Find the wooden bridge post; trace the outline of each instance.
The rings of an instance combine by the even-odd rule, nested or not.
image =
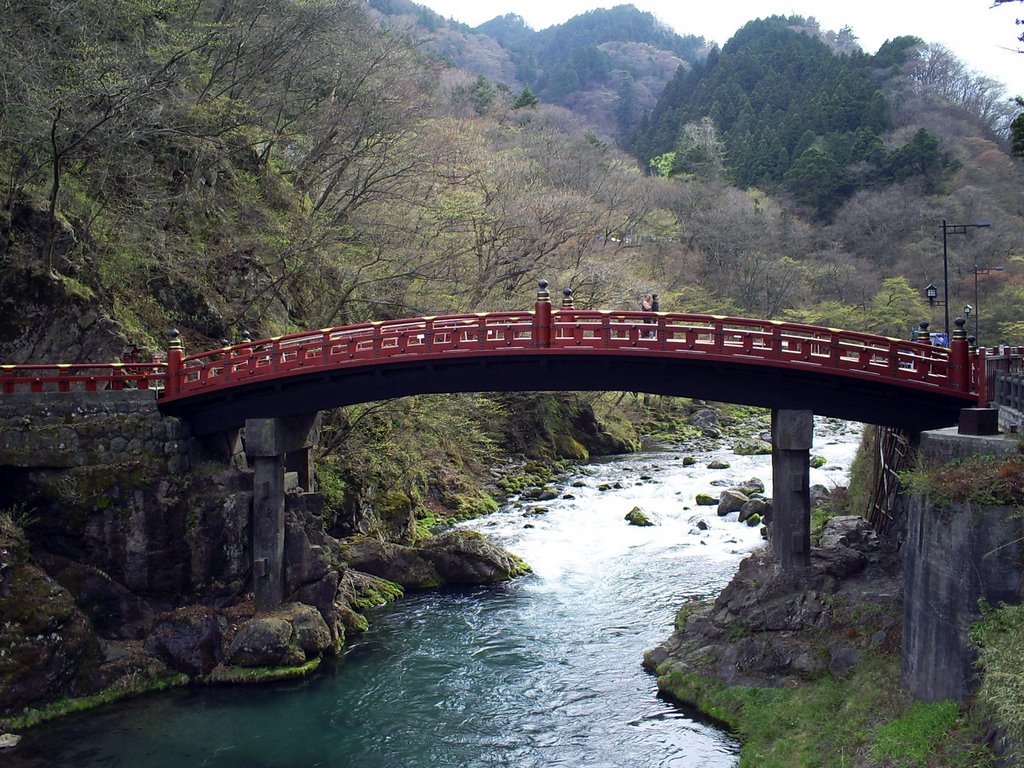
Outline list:
[[[812,411],[773,409],[771,415],[773,486],[771,534],[772,550],[781,568],[787,570],[810,566],[810,508],[809,463],[813,437],[813,415]]]
[[[170,396],[178,394],[180,387],[180,374],[184,352],[180,334],[177,329],[173,329],[170,334],[167,356],[167,362],[165,386],[165,395]]]
[[[535,346],[550,347],[552,332],[551,322],[552,316],[552,306],[548,289],[549,281],[541,279],[538,283],[539,288],[535,302],[534,327],[534,336]]]

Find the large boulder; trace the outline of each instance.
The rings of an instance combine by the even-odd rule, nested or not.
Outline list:
[[[755,494],[763,494],[765,490],[765,486],[763,481],[756,477],[752,477],[736,486],[735,489],[748,496],[751,496]]]
[[[275,616],[250,619],[239,628],[229,647],[226,660],[229,664],[247,667],[294,666],[305,662],[305,654],[298,646],[292,644],[292,624],[286,619]]]
[[[470,585],[492,583],[508,580],[529,570],[523,562],[479,533],[467,530],[453,530],[424,540],[418,548],[382,542],[368,537],[362,537],[341,543],[341,556],[352,569],[374,575],[398,584],[405,589],[425,589],[448,585]]]
[[[405,589],[424,589],[435,588],[443,585],[444,580],[433,564],[416,548],[382,541],[372,537],[355,537],[340,543],[340,555],[350,568],[377,576],[400,585]]]
[[[226,622],[200,609],[192,608],[179,610],[166,614],[157,621],[145,641],[146,651],[177,671],[193,677],[205,676],[223,660],[222,646],[223,632]]]
[[[715,410],[708,408],[700,408],[693,413],[689,418],[689,423],[693,426],[702,429],[712,429],[717,428],[720,424],[720,419],[719,415]]]
[[[294,603],[284,605],[270,615],[254,618],[242,623],[230,644],[226,659],[228,664],[246,667],[271,667],[296,666],[320,657],[335,650],[334,638],[327,624],[317,609],[308,605]]]
[[[423,557],[429,561],[448,585],[472,585],[493,583],[510,580],[531,570],[523,561],[487,539],[483,534],[468,530],[453,530],[426,540],[421,549]]]
[[[740,510],[744,505],[750,501],[748,496],[734,489],[727,489],[720,494],[717,512],[719,516],[724,516]]]
[[[740,508],[738,518],[739,522],[744,522],[756,516],[759,520],[764,518],[769,507],[768,501],[762,498],[753,498],[745,502]]]
[[[733,452],[738,455],[769,455],[773,452],[770,442],[755,438],[752,438],[740,441],[733,445]]]
[[[10,715],[29,707],[42,705],[61,697],[93,692],[99,685],[91,660],[100,656],[98,642],[91,632],[89,623],[68,592],[34,563],[11,561],[9,552],[0,540],[0,646],[3,650],[0,661],[0,715]]]
[[[338,571],[330,570],[318,581],[305,584],[290,594],[289,600],[315,607],[324,619],[331,634],[334,647],[339,650],[343,645],[345,637],[345,630],[349,623],[339,610],[338,600],[340,576]]]

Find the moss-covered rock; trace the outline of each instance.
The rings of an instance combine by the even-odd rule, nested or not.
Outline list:
[[[770,455],[772,452],[772,447],[769,442],[755,438],[749,438],[738,442],[733,445],[733,452],[738,455]]]
[[[626,514],[624,519],[627,520],[630,525],[644,527],[654,526],[655,524],[650,518],[639,506],[635,506]]]
[[[494,583],[509,580],[530,571],[530,567],[520,558],[495,544],[478,532],[466,530],[454,530],[435,537],[423,544],[422,555],[431,563],[448,585],[472,585]]]
[[[4,651],[0,658],[0,715],[9,715],[24,708],[41,706],[64,696],[89,694],[98,690],[104,684],[97,668],[101,654],[99,642],[92,633],[88,620],[77,607],[71,594],[28,559],[27,554],[20,546],[11,546],[9,536],[0,547],[0,636],[0,646]]]
[[[362,536],[351,538],[340,542],[340,556],[350,568],[376,576],[398,584],[404,589],[418,590],[435,588],[440,586],[445,582],[430,562],[424,558],[417,548],[383,541],[375,538]]]

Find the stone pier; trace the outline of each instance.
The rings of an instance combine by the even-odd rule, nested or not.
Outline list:
[[[807,567],[810,563],[810,496],[809,473],[810,450],[813,442],[813,412],[805,410],[771,410],[773,483],[771,537],[772,551],[783,570]]]
[[[245,451],[254,472],[253,523],[253,589],[258,610],[271,610],[281,605],[284,598],[284,554],[286,471],[295,472],[294,484],[308,491],[313,491],[312,448],[316,443],[319,430],[319,413],[286,418],[248,419],[245,428]]]

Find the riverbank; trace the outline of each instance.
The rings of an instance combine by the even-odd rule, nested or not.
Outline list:
[[[900,685],[900,652],[903,612],[899,553],[895,541],[879,539],[862,518],[837,518],[827,521],[816,535],[811,567],[797,574],[780,573],[766,552],[756,553],[744,560],[732,581],[714,602],[684,605],[678,613],[674,635],[645,655],[645,667],[658,676],[659,691],[728,725],[743,743],[740,766],[788,768],[795,765],[864,768],[883,766],[940,766],[944,768],[982,768],[996,765],[989,730],[972,709],[949,702],[925,703],[912,701]]]

